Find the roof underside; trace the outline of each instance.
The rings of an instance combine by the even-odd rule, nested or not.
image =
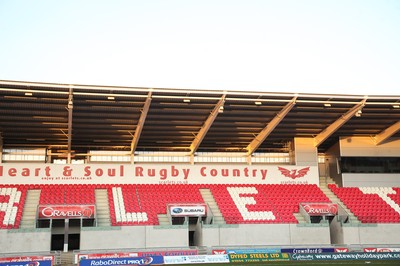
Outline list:
[[[86,153],[90,150],[115,150],[132,151],[132,141],[136,130],[140,129],[134,151],[170,151],[189,152],[195,138],[201,136],[196,152],[247,152],[246,148],[268,124],[274,122],[288,103],[295,103],[288,113],[278,121],[257,147],[257,152],[275,152],[286,151],[294,137],[316,137],[355,106],[365,100],[361,115],[353,116],[342,125],[334,130],[318,147],[318,152],[324,152],[338,140],[339,136],[375,136],[400,120],[400,96],[362,96],[311,94],[189,90],[71,85],[6,81],[0,81],[0,131],[4,148],[23,147],[43,147],[54,150],[63,151],[69,150],[75,153]],[[223,107],[214,110],[222,98]],[[399,138],[399,131],[391,136]],[[147,111],[145,106],[147,100],[150,105]],[[207,119],[214,114],[213,120]],[[206,130],[199,134],[205,126]]]

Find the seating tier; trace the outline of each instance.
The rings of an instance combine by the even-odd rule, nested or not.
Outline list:
[[[243,223],[298,223],[293,214],[299,211],[299,204],[302,202],[331,202],[324,193],[315,185],[236,185],[232,186],[226,185],[213,185],[211,188],[218,205],[225,219],[228,224]]]
[[[298,223],[293,214],[299,211],[299,204],[303,202],[330,202],[324,193],[315,185],[217,185],[213,184],[193,185],[120,185],[0,185],[0,228],[5,229],[19,228],[27,192],[30,189],[41,189],[39,204],[96,204],[94,189],[107,189],[112,225],[158,225],[158,214],[167,214],[167,204],[192,204],[205,203],[199,189],[204,188],[210,189],[223,216],[228,224],[247,223]],[[400,223],[400,188],[339,188],[335,185],[328,186],[363,223]]]
[[[2,185],[0,188],[0,229],[18,229],[21,221],[23,208],[25,203],[27,186],[22,185]]]
[[[400,188],[384,187],[350,187],[340,188],[335,185],[329,185],[329,187],[334,194],[339,198],[362,223],[400,223]]]

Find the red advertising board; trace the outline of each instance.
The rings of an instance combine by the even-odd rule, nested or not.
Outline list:
[[[400,252],[400,248],[388,248],[390,247],[386,248],[387,247],[383,248],[364,248],[364,252]]]
[[[27,256],[9,257],[4,257],[0,258],[0,263],[4,263],[21,262],[25,262],[44,261],[50,261],[52,266],[53,264],[54,266],[54,256],[48,255],[50,256]]]
[[[343,253],[349,252],[349,248],[335,248],[334,250],[336,251],[334,252]]]
[[[338,205],[333,203],[301,203],[301,205],[307,213],[311,216],[331,215],[336,215],[338,211]]]
[[[219,249],[217,250],[213,249],[212,252],[213,255],[220,255],[227,254],[227,251],[224,249]]]
[[[155,256],[173,256],[194,255],[198,255],[198,250],[196,249],[189,249],[187,250],[177,250],[155,251],[144,251],[126,252],[108,253],[104,253],[82,254],[78,254],[78,261],[82,260],[83,259],[94,259],[115,258],[134,257]]]
[[[60,219],[75,218],[79,218],[90,219],[95,217],[95,205],[39,205],[38,210],[38,219]]]

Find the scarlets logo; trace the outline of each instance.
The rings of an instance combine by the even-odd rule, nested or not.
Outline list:
[[[282,175],[286,176],[284,177],[290,177],[288,178],[294,179],[298,178],[303,177],[309,172],[310,168],[310,167],[303,168],[299,170],[294,169],[292,170],[287,169],[282,167],[278,167],[278,168]]]

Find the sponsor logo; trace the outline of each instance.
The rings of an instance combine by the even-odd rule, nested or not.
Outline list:
[[[316,204],[311,203],[309,204],[302,204],[303,207],[308,214],[313,215],[336,215],[338,210],[338,206],[336,204],[332,204],[326,203],[327,204],[321,203],[314,203]]]
[[[142,260],[142,265],[148,265],[152,263],[153,262],[153,258],[151,257],[144,257]]]
[[[225,250],[212,250],[212,254],[216,255],[220,255],[227,254],[227,251]]]
[[[294,179],[298,178],[303,177],[309,173],[310,167],[303,168],[299,170],[295,169],[291,170],[281,167],[278,167],[278,168],[282,175],[286,176],[284,177],[290,177],[288,178]]]
[[[54,219],[71,218],[90,218],[94,217],[94,206],[90,206],[80,205],[75,206],[71,205],[65,206],[59,205],[61,206],[39,206],[39,218],[50,218]]]
[[[377,252],[377,248],[364,248],[364,252]]]
[[[347,248],[335,248],[335,252],[342,253],[350,252],[349,251],[349,249]]]
[[[179,214],[183,212],[183,209],[181,208],[175,208],[171,211],[174,213]]]
[[[204,205],[199,204],[189,205],[191,204],[186,205],[182,205],[172,204],[174,205],[169,205],[169,208],[172,216],[202,216],[206,215],[206,206]]]
[[[32,261],[34,262],[29,262],[25,265],[28,266],[39,266],[40,264],[40,262],[36,261]]]

